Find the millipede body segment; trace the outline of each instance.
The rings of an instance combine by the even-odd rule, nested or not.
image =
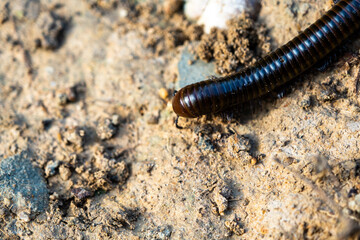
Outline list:
[[[173,108],[176,114],[182,117],[192,118],[207,114],[220,112],[226,109],[264,95],[279,86],[294,78],[312,66],[334,49],[344,40],[360,28],[360,0],[341,0],[335,5],[317,21],[293,39],[283,46],[261,59],[254,65],[239,72],[232,75],[205,81],[189,85],[179,90],[175,95],[172,102]]]

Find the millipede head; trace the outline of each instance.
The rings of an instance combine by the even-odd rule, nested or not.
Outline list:
[[[194,116],[191,112],[190,113],[184,104],[181,94],[182,92],[180,89],[175,95],[172,101],[172,106],[174,111],[178,116],[188,118],[194,118],[198,116]]]

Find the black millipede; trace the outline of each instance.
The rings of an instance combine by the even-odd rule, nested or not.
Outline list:
[[[172,101],[172,105],[175,112],[178,116],[190,118],[198,117],[202,115],[220,112],[237,105],[259,97],[271,91],[296,77],[308,69],[337,47],[360,27],[360,0],[341,0],[312,25],[286,44],[257,61],[254,65],[234,74],[228,76],[207,80],[186,86],[178,91],[175,95]]]

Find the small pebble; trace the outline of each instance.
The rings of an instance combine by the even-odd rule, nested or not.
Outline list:
[[[54,176],[56,173],[56,171],[59,165],[59,161],[55,161],[49,160],[45,168],[45,174],[47,177]]]
[[[119,10],[119,16],[120,18],[124,18],[128,16],[128,11],[126,9],[122,8],[120,9]]]
[[[5,197],[3,199],[3,203],[5,207],[9,207],[11,204],[11,200],[9,198]]]
[[[348,207],[353,211],[360,213],[360,194],[357,194],[354,198],[354,200],[353,200],[348,203]]]
[[[115,114],[111,116],[111,120],[112,124],[116,126],[120,124],[121,118],[119,115]]]
[[[63,106],[64,105],[68,104],[67,103],[67,97],[65,93],[60,93],[57,97],[58,104]]]
[[[119,185],[124,185],[129,176],[129,168],[127,164],[123,161],[120,162],[116,162],[116,163],[111,165],[111,170],[108,174],[109,179],[113,182],[118,184]]]
[[[85,171],[85,166],[81,165],[83,166],[76,167],[75,170],[76,173],[81,174]]]
[[[22,211],[17,215],[20,220],[24,222],[30,222],[31,219],[30,218],[29,214],[23,211]]]
[[[85,134],[85,130],[79,127],[75,127],[67,130],[64,134],[64,139],[66,144],[73,144],[76,146],[80,147],[83,145]]]
[[[65,165],[61,165],[59,168],[59,172],[60,176],[64,181],[68,180],[71,176],[71,174],[72,174],[70,169],[69,167]]]
[[[78,97],[77,96],[77,86],[75,85],[76,86],[69,87],[64,90],[63,90],[58,94],[57,99],[59,105],[63,106],[69,103],[72,103],[76,101]]]
[[[217,187],[214,191],[214,195],[213,199],[216,204],[217,209],[219,214],[222,216],[224,215],[228,207],[228,199],[231,198],[232,192],[227,186],[223,186],[221,187]]]
[[[55,192],[49,196],[49,199],[55,201],[53,200],[57,200],[59,197],[59,196],[57,192]]]
[[[157,239],[170,239],[172,232],[172,227],[170,226],[164,226],[166,227],[161,227],[158,232],[158,236],[159,238]]]
[[[225,223],[224,224],[227,229],[235,234],[239,236],[245,233],[245,230],[244,230],[236,219],[235,219],[231,221],[225,221]]]
[[[251,147],[251,145],[249,139],[248,139],[243,136],[235,134],[232,134],[228,139],[228,151],[230,154],[231,155],[235,156],[241,151],[250,151]]]
[[[300,106],[305,110],[309,110],[312,105],[312,101],[311,96],[307,95],[307,97],[306,95],[302,101],[301,100]]]
[[[250,164],[254,166],[255,165],[257,164],[257,159],[253,157],[252,157],[250,161]]]
[[[258,161],[247,152],[245,151],[240,151],[235,159],[237,161],[244,167],[249,165],[250,164],[254,164],[252,163],[256,162]]]
[[[86,189],[82,188],[75,188],[71,190],[72,194],[77,198],[80,200],[91,197],[92,195],[93,197],[93,192],[90,191]]]
[[[167,100],[169,95],[168,90],[164,88],[160,88],[158,91],[158,94],[160,98],[166,101]]]
[[[112,138],[116,133],[117,129],[109,118],[108,118],[100,120],[96,130],[97,134],[101,140],[107,140]]]

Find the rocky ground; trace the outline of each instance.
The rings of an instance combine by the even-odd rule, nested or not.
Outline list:
[[[74,0],[1,0],[0,6],[0,238],[5,239],[286,239],[355,239],[360,230],[360,138],[359,96],[360,64],[360,39],[358,35],[349,39],[326,66],[312,69],[275,94],[282,97],[268,96],[255,104],[254,110],[235,117],[230,113],[190,120],[179,119],[182,130],[175,128],[171,99],[174,90],[185,83],[184,68],[196,69],[205,77],[212,72],[220,74],[231,72],[248,65],[267,52],[285,43],[319,17],[332,5],[332,1],[264,0],[258,20],[238,19],[234,29],[243,29],[246,33],[236,37],[243,43],[256,39],[256,45],[229,41],[236,31],[218,31],[205,36],[201,27],[187,20],[178,6],[156,1]],[[241,52],[231,51],[227,44],[235,44]],[[213,62],[210,68],[202,59]]]

